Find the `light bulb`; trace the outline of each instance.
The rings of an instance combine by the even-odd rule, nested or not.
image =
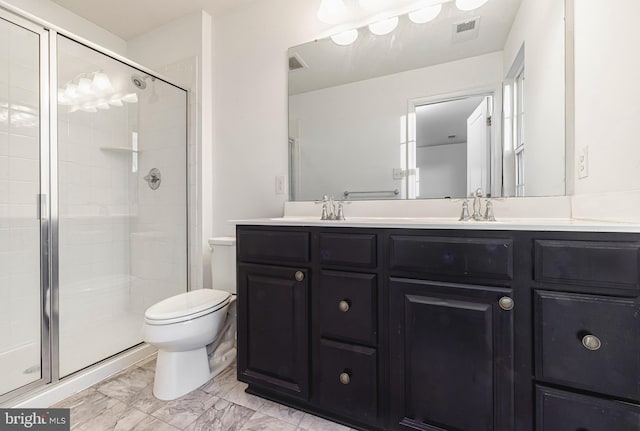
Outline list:
[[[91,95],[93,92],[91,87],[92,83],[92,81],[87,78],[81,78],[78,83],[78,93],[82,95]]]
[[[113,106],[117,106],[119,107],[123,106],[122,97],[120,94],[116,94],[109,99],[108,103]]]
[[[58,104],[63,105],[72,105],[72,102],[67,95],[64,89],[59,88],[58,91]]]
[[[408,16],[411,21],[417,24],[421,24],[429,22],[435,19],[440,13],[442,8],[442,4],[439,4],[427,7],[408,13]]]
[[[345,46],[349,45],[353,43],[357,40],[358,36],[358,29],[349,30],[330,36],[334,43],[341,46]]]
[[[96,106],[93,104],[89,103],[85,103],[79,107],[80,110],[93,113],[97,112]]]
[[[113,92],[113,88],[109,78],[106,73],[102,72],[95,72],[92,84],[95,91],[100,94],[109,93]]]
[[[99,109],[106,110],[110,109],[110,107],[107,101],[103,99],[102,99],[97,102],[96,107]]]
[[[346,8],[344,4],[343,0],[322,0],[319,9],[317,13],[318,19],[323,22],[329,24],[335,24],[346,17]]]
[[[64,92],[66,97],[71,100],[78,98],[79,94],[78,93],[78,87],[76,84],[70,83],[68,84],[67,84]]]
[[[489,0],[456,0],[456,6],[459,10],[466,11],[470,11],[478,8],[484,5]]]
[[[389,18],[369,25],[369,30],[375,35],[382,36],[391,33],[397,26],[400,18],[396,17]]]
[[[127,103],[136,103],[138,102],[138,98],[136,93],[129,93],[122,97],[121,100]]]

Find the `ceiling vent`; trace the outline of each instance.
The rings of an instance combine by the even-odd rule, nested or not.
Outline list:
[[[462,42],[472,40],[477,38],[479,33],[480,17],[476,17],[468,20],[457,22],[453,24],[453,42]]]
[[[306,64],[297,53],[295,53],[289,57],[288,61],[289,67],[289,72],[294,71],[306,68],[308,67]]]

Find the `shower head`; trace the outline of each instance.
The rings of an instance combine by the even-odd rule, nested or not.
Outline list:
[[[131,76],[131,80],[134,86],[140,89],[144,89],[147,87],[146,80],[151,76],[147,75],[142,76],[135,74]],[[156,80],[153,77],[152,80]]]

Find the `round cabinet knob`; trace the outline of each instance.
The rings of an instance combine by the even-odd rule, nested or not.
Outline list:
[[[339,377],[340,382],[344,385],[348,385],[350,382],[350,375],[346,372],[344,372],[340,374]]]
[[[300,282],[304,280],[305,276],[303,272],[301,271],[297,271],[295,274],[295,279]]]
[[[339,311],[344,312],[345,312],[349,311],[350,307],[350,304],[348,300],[340,300],[338,306]]]
[[[601,346],[601,342],[599,338],[594,335],[590,334],[586,335],[582,338],[582,343],[585,348],[593,351],[598,350]]]
[[[501,309],[506,310],[512,310],[514,306],[514,302],[512,298],[508,297],[501,297],[499,301],[499,305]]]

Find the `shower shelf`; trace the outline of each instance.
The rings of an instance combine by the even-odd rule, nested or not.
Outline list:
[[[100,150],[113,152],[122,153],[130,153],[135,152],[140,153],[143,151],[141,150],[133,150],[132,148],[124,147],[117,147],[103,146],[98,148],[100,148]]]

